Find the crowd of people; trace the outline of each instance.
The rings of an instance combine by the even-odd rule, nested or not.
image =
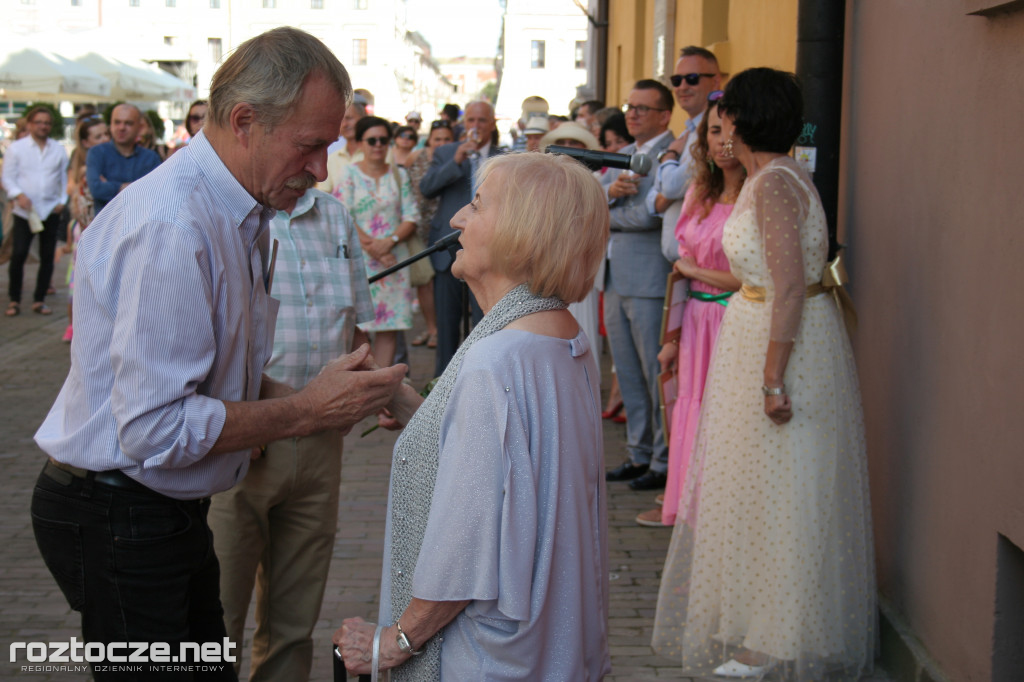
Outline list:
[[[315,37],[284,27],[246,41],[216,71],[207,101],[194,102],[186,118],[188,145],[169,154],[155,147],[156,125],[130,103],[78,118],[71,162],[49,136],[50,110],[26,111],[27,136],[7,150],[2,177],[15,214],[8,317],[20,314],[22,266],[36,232],[42,259],[31,310],[45,315],[59,213],[68,205],[75,252],[72,363],[66,382],[35,438],[47,456],[31,502],[37,545],[90,641],[232,642],[242,651],[244,623],[255,591],[257,628],[248,652],[252,679],[307,680],[336,526],[343,436],[366,416],[400,433],[395,445],[388,500],[378,623],[350,617],[332,638],[348,671],[407,680],[600,679],[609,673],[606,484],[661,493],[637,526],[671,529],[651,647],[680,661],[684,674],[787,681],[854,680],[871,668],[875,647],[873,554],[861,406],[843,302],[830,266],[824,212],[811,179],[788,154],[802,126],[802,93],[794,75],[762,67],[724,79],[712,51],[683,47],[670,80],[639,79],[621,108],[577,101],[569,117],[552,115],[542,97],[526,98],[510,150],[499,146],[493,107],[486,100],[446,106],[425,132],[417,110],[398,123],[374,115],[372,93],[354,89],[343,66]],[[586,167],[567,155],[540,153],[553,146],[656,158],[652,172]],[[407,345],[436,349],[435,380],[428,394],[405,382]],[[625,421],[626,459],[605,472],[601,417]],[[662,338],[669,276],[686,283],[677,334]],[[616,378],[602,402],[598,359],[606,339]],[[429,246],[436,250],[407,267],[375,277]],[[669,129],[676,104],[689,116],[681,135]],[[238,665],[224,664],[210,678],[237,679]],[[422,333],[407,339],[417,307],[425,318]]]

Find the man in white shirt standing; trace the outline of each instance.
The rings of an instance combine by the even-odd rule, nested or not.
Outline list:
[[[44,106],[35,106],[26,113],[29,135],[11,144],[4,158],[2,181],[10,200],[14,202],[13,249],[9,269],[9,304],[5,314],[10,317],[17,315],[20,311],[24,266],[34,234],[32,224],[41,221],[40,244],[40,262],[33,299],[32,311],[46,315],[53,313],[44,301],[54,267],[54,254],[60,216],[67,201],[66,186],[67,155],[63,147],[49,136],[53,123],[51,111]]]
[[[714,54],[707,49],[695,46],[687,46],[682,49],[673,74],[670,78],[676,99],[680,106],[690,117],[682,134],[671,143],[658,157],[659,164],[654,184],[647,197],[647,207],[651,215],[663,217],[662,248],[665,256],[672,263],[678,258],[678,245],[675,239],[674,230],[681,210],[683,197],[693,175],[693,159],[690,150],[695,140],[698,128],[707,109],[708,97],[710,93],[721,88],[721,76],[717,59]]]

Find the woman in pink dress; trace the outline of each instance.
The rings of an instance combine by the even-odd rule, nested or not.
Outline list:
[[[729,264],[722,246],[723,227],[732,210],[745,178],[745,171],[736,159],[724,156],[722,128],[717,103],[723,92],[716,91],[710,94],[708,111],[700,125],[698,138],[692,148],[695,166],[694,178],[686,195],[675,233],[679,246],[679,258],[674,264],[674,269],[688,279],[689,297],[684,307],[680,341],[665,344],[658,356],[663,370],[674,368],[678,387],[678,396],[671,419],[668,474],[662,507],[638,514],[637,524],[655,527],[672,526],[676,520],[681,489],[684,484],[696,433],[702,398],[713,348],[729,295],[740,288],[740,282],[729,272]]]

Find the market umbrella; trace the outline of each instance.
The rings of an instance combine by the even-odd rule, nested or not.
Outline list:
[[[111,86],[108,79],[85,66],[48,51],[3,40],[0,44],[0,99],[21,100],[70,101],[92,101],[109,99]]]
[[[159,75],[154,73],[142,61],[135,65],[94,52],[90,52],[76,58],[75,62],[92,70],[108,79],[110,83],[110,97],[115,100],[136,101],[159,101],[172,99],[176,89]]]

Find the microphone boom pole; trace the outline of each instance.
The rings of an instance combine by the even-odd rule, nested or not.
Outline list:
[[[461,232],[455,231],[444,237],[426,249],[368,278],[368,282],[371,284],[399,270],[404,268],[425,257],[433,253],[454,246],[457,242]]]

